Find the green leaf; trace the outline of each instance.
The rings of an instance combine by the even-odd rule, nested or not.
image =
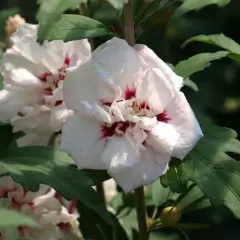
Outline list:
[[[6,150],[7,150],[11,143],[13,139],[12,128],[13,127],[9,124],[0,124],[0,153]]]
[[[40,26],[39,24],[38,34],[44,38],[44,37],[49,31],[54,23],[60,19],[62,13],[71,8],[76,7],[81,3],[83,3],[87,1],[85,0],[40,0],[37,2],[41,4],[39,10],[37,14],[37,19],[39,20]]]
[[[227,37],[223,34],[216,34],[214,35],[201,35],[195,36],[191,38],[184,42],[183,46],[185,46],[190,43],[195,41],[200,42],[211,44],[222,48],[230,52],[231,53],[230,57],[235,59],[236,60],[240,61],[240,45],[236,42],[230,38]]]
[[[63,40],[64,42],[83,39],[85,38],[89,38],[106,35],[110,35],[114,34],[110,32],[106,26],[98,21],[95,20],[84,16],[78,15],[65,14],[61,16],[61,17],[52,27],[48,27],[48,33],[46,34],[41,34],[41,32],[39,32],[38,39],[38,41],[42,42],[44,40]]]
[[[226,128],[216,126],[206,122],[202,119],[199,120],[204,134],[204,136],[198,143],[194,150],[189,153],[185,159],[185,163],[189,172],[190,179],[196,183],[207,197],[208,197],[213,205],[218,207],[222,205],[222,204],[228,207],[236,217],[240,218],[240,162],[237,161],[229,156],[228,153],[233,153],[240,154],[240,142],[236,139],[237,135],[233,130]]]
[[[232,1],[230,0],[183,0],[183,2],[181,6],[177,9],[173,17],[174,18],[179,17],[187,13],[187,12],[194,11],[192,10],[197,11],[209,5],[216,4],[218,5],[216,6],[222,7],[226,5]]]
[[[167,172],[167,177],[168,185],[170,188],[172,192],[182,193],[183,192],[187,190],[188,178],[187,172],[185,167],[184,164],[185,163],[183,163],[176,166],[170,168]]]
[[[95,183],[93,181],[90,177],[91,173],[79,170],[77,170],[73,165],[72,159],[65,153],[57,149],[49,147],[24,147],[20,148],[12,148],[4,152],[0,155],[1,163],[15,181],[20,183],[24,188],[33,191],[37,191],[39,188],[39,184],[45,184],[51,186],[64,196],[68,200],[76,198],[103,218],[108,224],[112,224],[112,219],[98,195],[91,186]]]
[[[85,239],[100,240],[128,240],[127,234],[118,220],[113,214],[111,214],[114,221],[114,225],[113,226],[107,225],[109,224],[104,223],[100,217],[96,215],[96,213],[82,204],[78,202],[78,210],[81,214],[81,217],[79,218],[80,228],[82,234]]]
[[[36,221],[32,219],[26,215],[22,213],[8,209],[5,209],[1,208],[0,211],[0,227],[2,228],[11,227],[15,227],[24,226],[34,228],[38,228],[39,226]]]
[[[126,1],[127,0],[108,0],[108,2],[110,2],[114,8],[119,10],[123,8],[123,6]]]
[[[183,84],[184,82],[184,86],[186,86],[197,92],[199,91],[198,86],[195,84],[197,83],[195,83],[191,80],[188,78],[186,80],[185,78]]]
[[[184,60],[180,62],[176,65],[174,69],[175,73],[183,77],[183,78],[187,78],[193,74],[195,73],[203,70],[211,65],[210,61],[218,60],[222,58],[227,57],[229,54],[229,52],[225,51],[219,51],[215,53],[201,53],[193,56],[186,60]]]

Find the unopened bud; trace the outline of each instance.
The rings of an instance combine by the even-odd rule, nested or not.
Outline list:
[[[6,22],[5,26],[5,30],[7,38],[9,39],[12,35],[13,34],[17,31],[18,27],[24,24],[25,23],[25,19],[23,18],[18,14],[15,15],[10,17],[9,17]]]
[[[180,221],[181,217],[181,210],[179,208],[171,206],[164,208],[161,214],[161,219],[164,224],[165,225],[169,226],[173,226],[177,224]]]

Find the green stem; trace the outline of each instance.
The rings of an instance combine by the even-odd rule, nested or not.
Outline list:
[[[134,46],[135,44],[134,24],[133,17],[132,0],[129,0],[127,4],[126,3],[123,10],[124,14],[124,25],[125,35],[125,39],[128,43],[130,46]]]
[[[139,240],[148,240],[149,238],[148,228],[147,223],[147,219],[145,203],[144,188],[143,186],[136,189],[135,190],[135,203],[137,214],[138,223],[139,231]]]

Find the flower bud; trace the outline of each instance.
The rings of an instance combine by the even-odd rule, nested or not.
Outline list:
[[[10,17],[9,17],[6,22],[5,27],[5,32],[8,39],[17,31],[18,27],[24,24],[25,23],[25,19],[23,18],[18,14],[15,15]]]
[[[171,206],[164,208],[161,214],[161,219],[164,224],[164,225],[171,226],[175,225],[180,221],[181,217],[181,210],[179,208]]]

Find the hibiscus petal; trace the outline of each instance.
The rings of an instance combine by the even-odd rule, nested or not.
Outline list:
[[[50,125],[53,132],[57,132],[61,130],[62,128],[63,123],[67,120],[67,118],[74,114],[73,113],[71,110],[67,110],[64,104],[62,104],[52,109],[50,114]]]
[[[64,125],[63,128],[61,148],[72,156],[79,168],[100,169],[105,169],[101,161],[100,162],[100,157],[104,148],[105,144],[105,140],[100,140],[100,124],[93,120],[82,116],[78,114],[74,116],[69,118]]]
[[[23,93],[22,91],[10,91],[6,89],[4,89],[0,91],[0,120],[3,121],[9,121],[10,119],[11,118],[15,116],[27,105],[32,102],[37,102],[39,96],[33,92],[34,93],[22,95],[24,94]]]
[[[138,77],[139,73],[141,72],[141,68],[145,65],[144,61],[138,55],[134,49],[128,45],[126,41],[115,37],[110,40],[106,42],[93,52],[92,57],[93,64],[97,71],[100,76],[114,88],[118,86],[122,88],[125,91],[128,86],[130,89]]]
[[[107,143],[103,152],[101,156],[101,160],[110,174],[113,173],[118,173],[135,165],[139,161],[140,157],[140,151],[135,142],[131,137],[132,136],[128,136],[128,138],[125,136],[120,137],[116,136],[111,138],[107,140]]]
[[[143,152],[141,160],[135,165],[124,170],[118,173],[113,172],[109,172],[112,177],[114,178],[118,185],[122,187],[122,188],[125,192],[129,192],[132,190],[144,185],[150,184],[154,181],[160,176],[166,173],[166,172],[168,168],[169,157],[163,155],[157,154],[154,150],[150,149],[147,149]],[[158,162],[162,162],[164,164],[158,164],[156,160],[158,158],[162,159],[160,160],[162,161],[158,160]]]
[[[150,108],[152,110],[156,113],[161,113],[169,103],[174,97],[174,92],[173,87],[160,70],[155,68],[156,69],[148,69],[145,73],[145,77],[144,75],[142,81],[139,85],[136,92],[138,103],[140,104],[145,101]]]
[[[98,103],[102,98],[98,96],[106,87],[101,80],[97,74],[92,66],[91,61],[89,60],[78,67],[70,68],[67,72],[65,79],[63,83],[63,94],[66,105],[69,109],[76,110],[82,110],[80,105],[81,101],[86,101],[91,104],[95,102]]]
[[[7,50],[3,56],[1,70],[4,77],[5,79],[5,75],[10,71],[19,68],[23,68],[30,72],[34,75],[36,76],[40,76],[40,75],[48,70],[45,66],[41,65],[29,60],[29,59],[23,57],[20,53],[16,51],[12,48],[8,49]]]
[[[67,53],[70,58],[70,67],[72,67],[81,64],[85,61],[89,59],[91,56],[91,47],[89,41],[86,39],[82,39],[84,40],[73,41],[69,41],[71,42],[64,43],[65,52]]]
[[[175,74],[171,68],[164,62],[149,48],[146,45],[138,44],[134,46],[135,49],[145,61],[148,65],[149,68],[158,68],[165,76],[168,81],[170,81],[171,84],[175,86],[177,90],[181,90],[180,89],[183,85],[183,78]]]
[[[164,155],[172,156],[171,155],[180,135],[174,128],[174,127],[169,124],[161,122],[160,122],[156,124],[156,125],[151,131],[147,139],[147,143],[155,149],[155,151],[162,153]]]
[[[31,133],[50,134],[54,132],[51,128],[50,123],[50,119],[51,113],[49,108],[44,106],[36,106],[32,107],[25,107],[23,112],[24,116],[18,117],[14,117],[11,121],[12,125],[19,130],[23,131],[27,133]]]
[[[166,110],[168,115],[171,119],[170,123],[175,129],[180,135],[180,136],[177,142],[173,151],[172,156],[175,157],[182,159],[187,155],[189,151],[191,151],[201,137],[203,137],[203,134],[196,118],[192,110],[183,93],[179,92],[176,96],[176,98],[169,105]]]

